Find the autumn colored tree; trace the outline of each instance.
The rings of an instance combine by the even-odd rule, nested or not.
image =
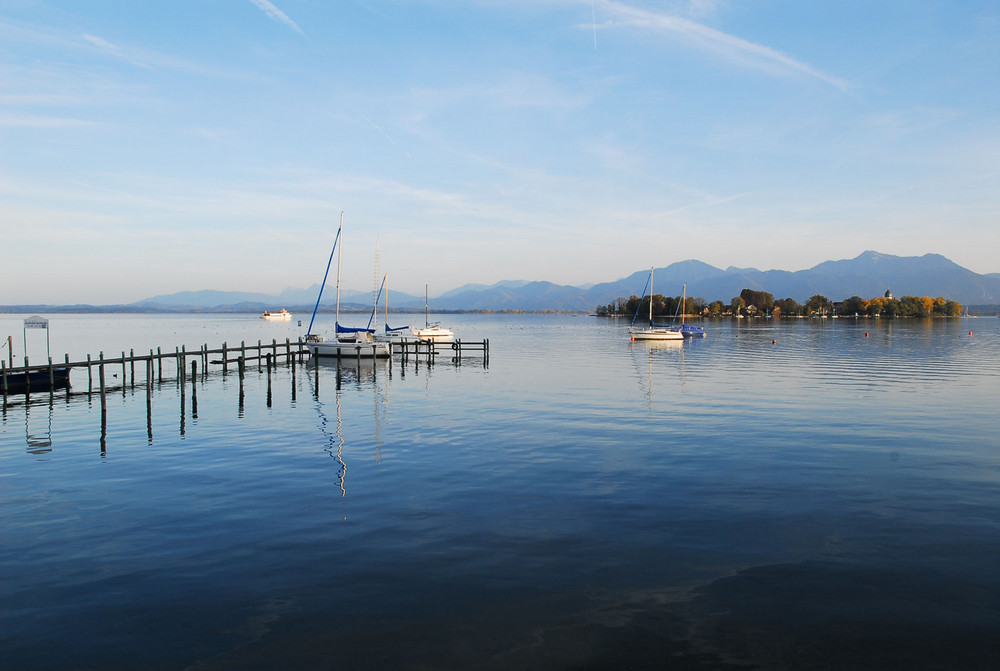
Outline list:
[[[829,311],[832,307],[831,303],[825,296],[817,294],[810,298],[805,305],[807,313],[818,313],[822,314]]]

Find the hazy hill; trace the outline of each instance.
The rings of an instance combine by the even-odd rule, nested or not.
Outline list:
[[[818,293],[835,302],[856,295],[865,298],[880,296],[890,289],[897,297],[908,295],[951,298],[965,305],[1000,305],[1000,273],[981,275],[964,268],[937,253],[914,257],[900,257],[867,250],[854,259],[827,261],[800,272],[731,267],[723,270],[696,260],[685,260],[654,270],[654,293],[678,297],[686,283],[688,297],[728,302],[746,288],[769,292],[777,299],[790,297],[802,304]],[[581,287],[559,285],[544,281],[503,281],[490,286],[469,284],[430,298],[431,310],[540,310],[591,311],[614,300],[642,293],[650,270],[642,268],[623,278]],[[205,290],[157,296],[125,306],[113,306],[121,310],[233,310],[254,311],[284,307],[297,313],[313,310],[319,285],[303,289],[289,288],[278,294],[270,294]],[[372,292],[342,291],[341,309],[368,310],[372,304]],[[393,291],[390,296],[390,310],[423,310],[424,297]],[[324,309],[332,309],[336,292],[328,285],[322,300]]]

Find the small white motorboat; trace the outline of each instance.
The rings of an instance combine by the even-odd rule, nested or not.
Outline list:
[[[287,321],[292,319],[292,314],[283,308],[278,311],[266,311],[261,315],[261,319],[279,321]]]

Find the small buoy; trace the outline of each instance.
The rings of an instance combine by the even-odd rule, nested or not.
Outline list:
[[[772,344],[776,344],[776,340],[772,340]]]
[[[970,336],[974,334],[973,333],[972,331],[969,331],[969,334]]]
[[[869,337],[869,333],[867,332],[865,332],[865,336],[866,338]]]

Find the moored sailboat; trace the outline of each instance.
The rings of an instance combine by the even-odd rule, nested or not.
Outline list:
[[[339,322],[341,265],[343,243],[342,236],[343,220],[344,216],[342,211],[340,224],[323,281],[305,340],[305,345],[311,356],[322,357],[386,358],[391,356],[392,351],[391,342],[374,339],[374,328],[367,327],[363,328],[342,326]],[[335,339],[327,340],[323,337],[312,333],[312,327],[329,271],[334,251],[337,251],[337,290],[335,320]]]
[[[420,329],[413,329],[412,334],[421,340],[444,343],[451,343],[454,339],[454,334],[451,330],[444,327],[439,322],[429,323],[428,296],[428,291],[427,284],[425,284],[425,327]]]
[[[685,323],[684,320],[686,308],[686,284],[683,284],[682,299],[675,313],[674,322],[669,328],[678,331],[685,337],[702,337],[706,335],[705,329],[702,327]],[[678,313],[681,317],[681,324],[676,324]]]
[[[648,281],[650,301],[649,302],[649,327],[644,329],[634,327],[634,323],[638,313],[638,307],[628,330],[631,340],[678,341],[682,341],[684,336],[680,332],[664,326],[657,325],[653,322],[652,311],[653,283],[653,269],[651,268]]]

